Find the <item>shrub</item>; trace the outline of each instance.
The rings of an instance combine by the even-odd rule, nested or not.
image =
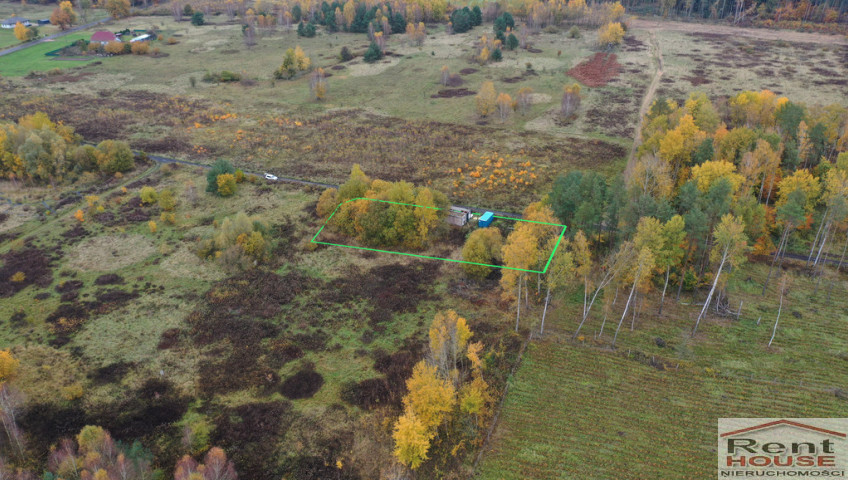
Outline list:
[[[339,57],[342,62],[351,61],[354,57],[347,46],[343,46],[340,52],[340,56]]]
[[[544,33],[552,34],[556,34],[559,33],[559,29],[554,25],[547,25],[543,30]]]
[[[194,12],[193,9],[190,4],[186,4],[183,9],[183,14],[186,16],[192,16]]]
[[[379,60],[383,57],[383,53],[379,47],[375,42],[372,42],[368,49],[365,53],[363,58],[365,62],[369,63],[373,63]]]
[[[234,174],[235,170],[231,163],[224,159],[218,159],[213,165],[207,174],[207,186],[206,191],[211,193],[218,194],[218,181],[217,183],[218,176],[227,173]]]
[[[191,24],[195,26],[201,26],[205,24],[204,14],[202,12],[198,11],[192,14],[191,19]]]
[[[138,55],[146,55],[149,51],[149,42],[135,42],[131,44],[131,53]]]
[[[176,200],[174,195],[171,190],[166,189],[162,191],[159,195],[158,202],[160,208],[164,211],[173,211],[176,207]]]
[[[223,82],[235,82],[240,80],[241,76],[236,73],[228,71],[222,71],[218,77],[218,81]]]
[[[568,30],[567,35],[568,38],[576,39],[581,37],[581,34],[579,29],[577,26],[573,26]]]
[[[140,198],[143,204],[151,204],[156,203],[158,199],[158,195],[154,187],[149,186],[141,187],[140,194]]]
[[[169,37],[167,40],[167,44],[169,45],[173,45],[178,43],[177,39],[173,37]]]
[[[495,48],[490,57],[493,62],[498,62],[502,60],[503,58],[500,48]]]
[[[117,55],[124,53],[124,44],[119,41],[111,41],[106,44],[104,48],[106,52],[110,54]]]
[[[151,220],[148,223],[148,228],[149,226],[150,233],[156,233],[157,231],[157,225],[155,221]]]
[[[195,88],[196,86],[196,79],[194,76],[190,76],[189,78],[189,82],[192,88]]]
[[[503,239],[499,229],[492,227],[474,230],[469,236],[462,250],[463,261],[470,262],[488,264],[493,264],[501,259],[501,252],[503,244]],[[480,265],[475,265],[466,263],[462,265],[463,269],[470,278],[483,279],[491,273],[492,268]]]

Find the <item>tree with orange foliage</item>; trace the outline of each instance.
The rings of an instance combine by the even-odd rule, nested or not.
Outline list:
[[[62,30],[64,30],[71,26],[76,21],[77,16],[70,1],[65,0],[60,2],[59,6],[54,9],[50,18],[50,23],[57,26]]]

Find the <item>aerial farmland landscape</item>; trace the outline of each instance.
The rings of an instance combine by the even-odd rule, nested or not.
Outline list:
[[[844,477],[848,468],[848,44],[848,0],[685,1],[477,0],[0,0],[0,479],[31,480],[343,480],[695,479],[769,477]]]

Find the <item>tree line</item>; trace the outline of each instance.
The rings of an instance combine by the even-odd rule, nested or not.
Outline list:
[[[56,184],[75,181],[86,174],[109,175],[117,175],[134,168],[134,156],[127,143],[121,141],[105,140],[94,146],[81,143],[81,137],[74,133],[73,128],[63,124],[52,122],[46,114],[40,112],[22,117],[15,123],[6,122],[0,123],[0,175],[16,183],[21,181],[25,184]]]
[[[841,270],[848,241],[848,109],[839,105],[807,106],[766,91],[744,92],[715,104],[702,93],[693,93],[683,105],[660,99],[655,102],[643,120],[642,139],[635,161],[623,175],[608,179],[592,171],[572,171],[558,178],[546,198],[524,210],[524,219],[569,225],[567,238],[554,252],[555,233],[532,223],[518,224],[504,239],[498,230],[482,229],[470,234],[463,251],[464,259],[485,264],[500,262],[512,269],[502,271],[500,282],[504,297],[515,303],[517,331],[523,310],[532,305],[531,294],[542,306],[542,332],[551,291],[581,288],[584,307],[573,336],[578,337],[595,304],[601,303],[603,319],[598,336],[602,336],[609,318],[613,346],[628,318],[632,330],[646,294],[656,289],[660,316],[668,296],[679,298],[682,291],[707,290],[698,315],[691,327],[694,336],[702,319],[711,311],[730,313],[725,287],[729,278],[753,254],[767,260],[770,267],[761,289],[765,296],[773,273],[790,251],[805,258],[809,273],[816,278],[815,296],[823,278]],[[480,278],[490,274],[490,267],[469,265],[465,268],[469,276]],[[546,274],[536,273],[548,259],[550,263]],[[618,318],[612,315],[615,304],[621,309]],[[835,268],[826,270],[827,258]],[[828,282],[827,300],[833,284]],[[779,288],[781,300],[785,282]]]

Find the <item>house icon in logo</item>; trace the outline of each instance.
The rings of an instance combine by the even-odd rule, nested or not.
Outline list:
[[[801,429],[804,429],[820,433],[834,436],[842,438],[848,437],[848,434],[817,427],[794,421],[785,419],[779,419],[781,420],[772,421],[757,425],[719,434],[723,438],[724,438],[774,427],[782,425],[790,426]]]

